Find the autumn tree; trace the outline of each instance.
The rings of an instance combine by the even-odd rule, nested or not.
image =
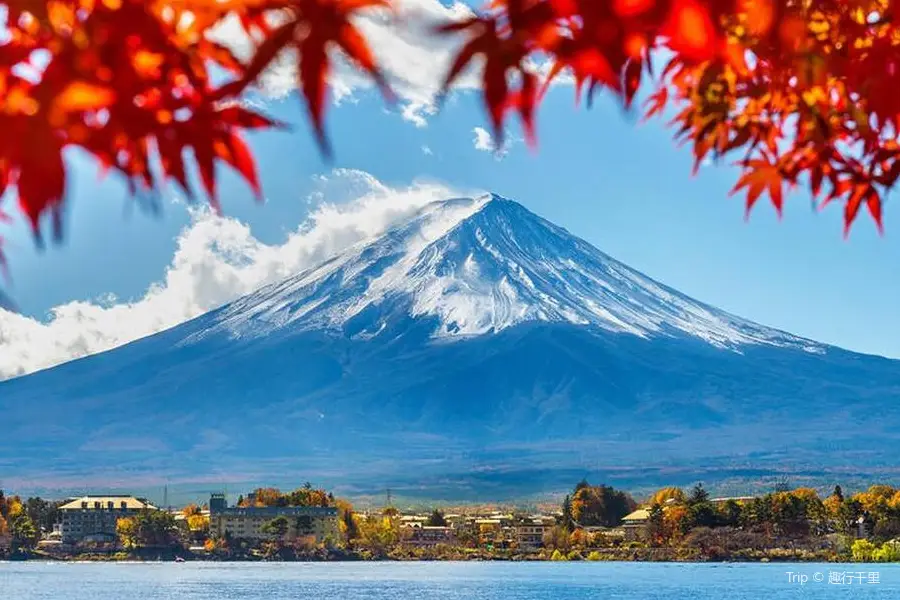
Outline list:
[[[686,501],[686,497],[682,489],[676,487],[667,487],[657,490],[649,499],[648,504],[653,505],[655,504],[664,505],[668,503],[682,503]]]
[[[122,545],[127,548],[168,548],[178,545],[177,527],[173,515],[165,511],[157,510],[144,510],[130,517],[122,517],[117,520],[116,531]]]
[[[25,505],[19,496],[12,496],[5,499],[6,510],[5,515],[6,524],[11,541],[11,550],[15,552],[34,548],[40,537],[40,532],[28,514]]]
[[[359,544],[377,555],[383,555],[400,540],[400,533],[399,526],[396,519],[389,516],[375,516],[373,515],[359,521],[357,525],[359,530]]]
[[[575,522],[583,526],[600,526],[613,527],[619,525],[623,517],[635,509],[636,504],[629,494],[606,485],[595,486],[587,485],[579,485],[571,498],[572,516]]]
[[[900,145],[896,131],[900,112],[899,28],[893,0],[499,0],[458,21],[434,24],[434,34],[458,39],[457,54],[444,78],[440,99],[478,58],[484,105],[499,147],[509,114],[518,113],[530,144],[536,143],[536,113],[548,85],[564,72],[574,78],[576,99],[605,89],[630,110],[640,94],[647,97],[646,116],[671,115],[677,141],[690,145],[696,168],[706,160],[730,160],[741,171],[733,192],[745,192],[747,211],[765,194],[780,214],[787,191],[803,185],[820,206],[842,202],[846,232],[864,206],[880,229],[883,199],[900,178]],[[117,173],[135,193],[158,189],[172,181],[193,197],[204,195],[217,208],[217,162],[239,172],[257,197],[263,197],[253,157],[241,134],[249,130],[282,126],[241,102],[243,94],[282,53],[290,49],[314,135],[325,157],[332,154],[323,121],[335,51],[343,53],[391,99],[390,83],[354,22],[359,12],[391,9],[391,0],[7,0],[0,65],[4,141],[0,143],[0,192],[13,188],[19,207],[41,239],[43,215],[49,214],[54,238],[62,236],[67,171],[62,152],[76,147],[94,157],[104,172]],[[214,35],[226,20],[237,24],[252,50],[240,57]],[[191,170],[199,172],[200,191],[189,184]],[[540,64],[551,65],[546,79],[537,74]]]
[[[360,537],[360,530],[357,523],[357,519],[352,509],[340,510],[339,527],[339,531],[344,542],[347,547],[352,547],[354,541]]]
[[[194,540],[200,541],[204,539],[208,536],[210,528],[210,521],[209,517],[198,512],[186,517],[185,521],[190,537]]]
[[[125,549],[132,549],[138,546],[137,530],[135,518],[129,517],[120,517],[116,523],[116,533],[120,543]]]

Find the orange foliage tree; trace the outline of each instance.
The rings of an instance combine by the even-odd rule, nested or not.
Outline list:
[[[535,112],[549,81],[564,71],[574,76],[577,96],[606,88],[630,108],[639,90],[649,85],[648,117],[672,110],[676,138],[691,145],[697,166],[705,159],[733,158],[742,172],[733,192],[745,190],[747,210],[765,193],[780,213],[786,191],[800,184],[807,186],[820,205],[842,201],[847,229],[864,205],[881,228],[882,200],[900,176],[897,124],[900,106],[900,31],[893,0],[495,0],[468,20],[434,25],[438,34],[461,37],[458,54],[445,78],[445,91],[475,59],[482,59],[483,99],[498,141],[510,112],[519,113],[529,140],[535,142]],[[0,192],[13,187],[20,207],[39,235],[42,214],[51,213],[54,235],[62,235],[61,210],[67,184],[63,150],[74,145],[94,155],[104,169],[124,175],[133,191],[156,188],[172,179],[190,193],[185,151],[191,150],[205,194],[216,207],[216,161],[233,166],[259,196],[260,185],[251,152],[240,135],[245,130],[281,126],[240,102],[241,95],[285,49],[296,49],[298,80],[317,139],[324,154],[331,153],[323,125],[328,77],[336,49],[367,73],[390,99],[389,84],[352,19],[360,11],[391,8],[391,0],[13,0],[0,3],[7,10],[0,45]],[[210,33],[227,18],[239,24],[254,51],[243,61]],[[548,61],[554,66],[542,82],[534,65]],[[211,76],[211,64],[229,75],[223,82]]]

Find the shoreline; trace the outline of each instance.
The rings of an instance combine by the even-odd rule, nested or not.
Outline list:
[[[288,557],[276,556],[210,556],[170,551],[131,553],[122,552],[106,554],[90,553],[70,555],[56,555],[45,553],[34,553],[0,559],[0,563],[31,562],[84,564],[89,563],[145,564],[178,563],[348,563],[375,562],[385,563],[398,562],[528,562],[532,563],[557,562],[645,563],[698,564],[751,564],[858,563],[852,557],[835,553],[815,553],[775,552],[754,556],[736,555],[720,557],[704,556],[677,556],[670,550],[665,552],[611,553],[601,554],[597,552],[575,558],[561,558],[543,553],[515,554],[492,554],[481,552],[460,553],[445,556],[401,554],[397,553],[364,557],[343,552],[321,553]]]

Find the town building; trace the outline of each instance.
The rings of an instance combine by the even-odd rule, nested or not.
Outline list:
[[[452,528],[439,526],[423,526],[414,526],[407,529],[408,533],[403,542],[409,545],[421,547],[431,547],[439,545],[454,545],[458,541]]]
[[[528,518],[515,525],[517,546],[521,549],[536,549],[542,547],[544,535],[551,529],[553,525],[540,518]]]
[[[282,517],[287,520],[288,527],[283,539],[287,540],[313,536],[318,543],[328,538],[337,539],[339,533],[338,524],[338,509],[334,507],[291,506],[279,507],[228,507],[224,494],[212,494],[210,501],[210,536],[214,538],[231,537],[248,540],[272,539],[274,535],[266,531],[266,525],[275,519]]]
[[[61,517],[60,528],[60,537],[63,544],[96,543],[115,543],[117,539],[117,523],[120,518],[133,516],[144,510],[158,510],[154,506],[141,499],[125,495],[107,495],[103,496],[87,496],[71,499],[66,503],[59,507]]]
[[[650,517],[650,513],[648,509],[642,508],[634,511],[623,518],[621,526],[625,533],[624,538],[629,541],[643,540],[646,536],[647,530],[647,524]]]
[[[430,517],[422,515],[404,515],[400,517],[400,528],[415,528],[424,527]]]

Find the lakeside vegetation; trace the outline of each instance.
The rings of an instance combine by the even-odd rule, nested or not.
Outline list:
[[[783,483],[761,497],[714,499],[700,483],[688,491],[674,487],[662,488],[639,503],[624,491],[582,481],[567,495],[542,531],[539,547],[523,547],[516,536],[517,528],[531,521],[527,512],[511,510],[503,525],[479,526],[475,517],[450,523],[446,511],[436,508],[421,519],[421,526],[452,530],[452,544],[417,545],[402,512],[391,506],[375,511],[356,511],[350,502],[308,485],[285,494],[273,488],[261,488],[237,502],[241,508],[305,506],[337,508],[336,535],[285,537],[292,524],[283,516],[273,518],[264,524],[265,539],[256,540],[211,536],[207,507],[193,504],[176,513],[162,510],[145,510],[117,520],[115,544],[81,544],[77,549],[61,552],[49,550],[46,541],[60,517],[59,502],[0,494],[0,558],[41,558],[92,560],[256,560],[566,560],[896,562],[900,561],[900,490],[887,485],[875,485],[862,492],[846,495],[838,485],[825,498],[812,488],[791,489]]]

